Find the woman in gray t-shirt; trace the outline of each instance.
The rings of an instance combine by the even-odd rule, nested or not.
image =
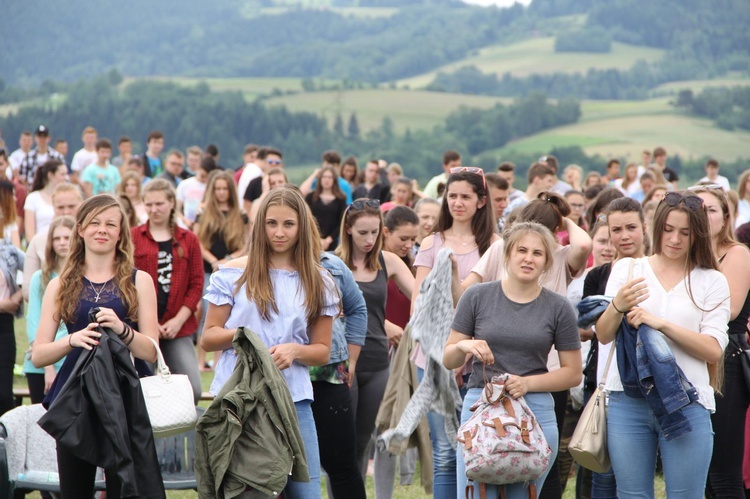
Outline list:
[[[553,236],[544,226],[533,222],[516,223],[506,234],[504,255],[507,272],[503,280],[471,286],[464,294],[459,302],[446,346],[443,361],[446,368],[452,369],[462,365],[467,354],[472,355],[474,368],[462,409],[461,424],[471,417],[470,407],[479,399],[483,385],[483,370],[490,376],[503,373],[512,375],[505,384],[507,392],[514,398],[524,397],[542,427],[553,454],[550,463],[555,459],[559,440],[551,392],[569,389],[581,382],[580,341],[575,312],[565,298],[541,287],[538,279],[551,267],[556,244]],[[468,484],[461,451],[457,455],[457,494],[462,497]],[[506,485],[505,490],[508,499],[529,497],[527,483]],[[546,365],[547,355],[553,346],[559,351],[561,368],[548,373]],[[541,489],[549,469],[536,481],[537,491]],[[488,489],[488,496],[495,497],[499,492]]]

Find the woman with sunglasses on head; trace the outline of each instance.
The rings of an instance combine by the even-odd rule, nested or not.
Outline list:
[[[205,298],[209,303],[200,344],[207,351],[221,351],[210,390],[214,395],[218,394],[233,372],[237,359],[232,343],[238,328],[242,326],[254,332],[268,348],[275,364],[283,373],[296,410],[310,477],[308,482],[289,480],[283,492],[284,498],[320,498],[320,459],[316,428],[312,411],[313,390],[308,367],[326,365],[330,357],[333,317],[340,315],[339,298],[333,280],[319,264],[320,254],[319,233],[308,207],[297,188],[281,187],[270,191],[259,204],[259,209],[248,256],[232,260],[212,274]]]
[[[716,400],[716,412],[711,416],[714,432],[714,449],[707,481],[706,496],[710,498],[745,498],[742,470],[742,463],[745,447],[745,422],[747,409],[750,402],[747,383],[744,377],[741,357],[748,346],[745,334],[750,316],[750,251],[742,244],[736,241],[727,198],[721,186],[712,186],[689,188],[691,192],[702,198],[708,218],[714,254],[718,261],[719,269],[727,279],[730,291],[730,321],[728,327],[730,343],[725,352],[723,363],[724,383],[720,388],[721,394]]]
[[[340,243],[335,252],[349,267],[365,299],[368,316],[366,338],[355,367],[350,364],[352,406],[355,414],[357,433],[357,460],[364,478],[368,463],[368,453],[377,415],[385,390],[389,374],[389,346],[398,346],[403,330],[385,318],[388,280],[393,279],[404,294],[411,296],[415,283],[410,270],[397,255],[383,250],[384,224],[378,200],[363,198],[353,202],[345,213],[340,232]]]
[[[419,287],[432,269],[441,248],[448,247],[454,251],[456,286],[467,277],[471,270],[492,243],[500,239],[495,232],[494,212],[488,204],[488,192],[483,171],[474,167],[458,167],[450,170],[437,221],[432,234],[424,238],[414,263],[416,270],[416,279],[412,301],[414,305],[419,294]],[[454,437],[446,434],[444,417],[436,412],[429,412],[428,420],[433,448],[433,491],[435,499],[456,499],[456,453],[454,449]],[[423,375],[426,359],[418,344],[412,357],[417,366],[419,375]],[[462,387],[469,370],[462,367],[456,370],[459,387]]]
[[[606,229],[615,253],[615,261],[600,264],[591,269],[584,279],[583,298],[595,295],[604,295],[613,264],[624,258],[641,258],[649,253],[650,242],[642,208],[636,200],[626,197],[619,197],[608,204],[598,216],[596,223]],[[589,359],[584,368],[584,398],[586,403],[601,379],[606,360],[612,345],[599,345],[595,335],[595,327],[587,331],[591,342]],[[591,473],[581,470],[583,476],[589,475],[592,498],[617,498],[615,477],[612,471],[601,473]],[[578,487],[587,487],[580,479]]]
[[[718,380],[709,376],[709,365],[720,362],[728,342],[727,325],[730,319],[730,292],[726,279],[719,270],[711,245],[709,222],[701,197],[684,192],[669,192],[658,206],[654,218],[653,256],[634,259],[624,257],[613,266],[604,294],[614,297],[596,323],[597,336],[602,345],[616,341],[617,355],[613,357],[605,388],[609,394],[607,421],[608,446],[620,498],[653,497],[657,446],[661,452],[667,497],[703,497],[713,445],[713,435],[710,414],[715,411],[714,389]]]
[[[510,374],[504,389],[512,398],[524,397],[542,428],[554,458],[557,453],[558,436],[554,403],[551,392],[566,391],[581,381],[581,348],[575,313],[565,297],[544,288],[539,282],[543,273],[551,269],[557,244],[554,235],[540,224],[531,222],[515,222],[504,234],[503,265],[507,270],[501,281],[480,284],[468,289],[460,299],[443,356],[444,366],[453,369],[463,364],[467,355],[472,358],[473,369],[461,414],[462,424],[471,417],[471,408],[478,400],[484,387],[483,370],[488,377],[504,373]],[[463,453],[460,449],[457,453],[457,493],[459,497],[469,497]],[[528,498],[530,483],[505,484],[505,497],[512,499]],[[559,352],[560,366],[557,370],[547,370],[547,354],[554,345]],[[539,492],[548,474],[553,471],[551,464],[534,485]],[[488,486],[487,497],[498,497],[497,486]]]

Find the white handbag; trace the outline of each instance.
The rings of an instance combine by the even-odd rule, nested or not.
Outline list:
[[[161,351],[156,341],[147,336],[154,344],[157,354],[157,371],[154,376],[145,377],[140,379],[141,386],[153,432],[155,437],[164,437],[191,430],[196,426],[197,417],[192,386],[187,375],[171,374],[165,362]]]

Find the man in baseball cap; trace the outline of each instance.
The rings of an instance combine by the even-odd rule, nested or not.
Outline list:
[[[64,162],[64,158],[56,151],[49,147],[50,137],[49,129],[45,125],[40,125],[35,129],[34,138],[36,143],[36,147],[30,151],[20,165],[18,177],[19,181],[27,186],[31,185],[39,165],[40,166],[50,159],[57,159]]]

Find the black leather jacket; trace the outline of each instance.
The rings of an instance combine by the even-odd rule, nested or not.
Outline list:
[[[39,425],[55,439],[57,443],[82,460],[105,469],[109,490],[119,490],[119,498],[166,498],[154,443],[153,435],[138,376],[131,359],[129,350],[111,329],[99,329],[103,334],[98,347],[82,353],[69,378],[47,412],[39,421]]]

